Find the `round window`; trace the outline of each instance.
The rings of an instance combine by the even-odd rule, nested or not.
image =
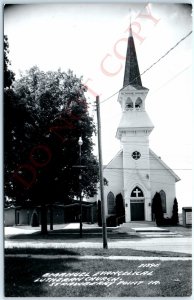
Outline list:
[[[138,160],[141,156],[140,152],[136,151],[135,150],[132,154],[133,159]]]

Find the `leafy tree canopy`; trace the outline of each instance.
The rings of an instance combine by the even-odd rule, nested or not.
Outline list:
[[[5,34],[4,39],[4,88],[10,88],[14,80],[15,76],[13,72],[9,69],[10,62],[8,57],[9,51],[9,47],[8,38]]]
[[[4,163],[5,177],[6,180],[6,174],[8,174],[8,165],[6,162],[10,161],[10,156],[7,150],[8,150],[9,147],[11,149],[10,139],[8,138],[7,140],[7,134],[9,135],[10,134],[12,129],[10,125],[11,124],[11,120],[13,120],[14,115],[13,111],[15,98],[14,92],[12,87],[15,77],[14,73],[9,69],[10,63],[8,55],[9,53],[9,48],[8,37],[4,35],[4,149],[5,147],[4,157],[5,165]],[[13,201],[6,201],[6,203],[9,207]],[[7,188],[7,184],[4,179],[5,185]]]
[[[72,71],[64,72],[60,70],[56,71],[43,72],[36,66],[21,75],[21,78],[14,83],[14,90],[15,96],[11,106],[7,112],[6,134],[5,153],[5,187],[6,195],[14,199],[19,204],[29,203],[38,204],[44,204],[60,202],[65,203],[70,201],[79,194],[79,174],[80,168],[75,166],[80,164],[78,138],[82,136],[83,144],[81,148],[81,165],[86,166],[81,169],[82,175],[81,183],[83,192],[85,196],[93,196],[96,192],[96,184],[98,180],[98,164],[96,158],[92,153],[93,145],[92,140],[92,136],[95,131],[95,127],[92,119],[89,115],[87,109],[87,104],[85,96],[86,88],[82,83],[80,79],[75,76]],[[11,113],[11,118],[8,117],[9,113]]]

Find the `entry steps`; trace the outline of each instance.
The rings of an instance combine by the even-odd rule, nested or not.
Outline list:
[[[180,237],[183,235],[176,233],[178,232],[171,232],[167,229],[162,228],[158,227],[133,227],[132,229],[141,236],[144,237],[169,237],[173,236]]]
[[[135,228],[133,227],[131,228],[137,232],[169,232],[169,231],[168,229],[164,229],[159,227],[135,227]]]

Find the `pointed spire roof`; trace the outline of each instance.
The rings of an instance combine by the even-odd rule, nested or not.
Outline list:
[[[131,21],[130,23],[129,36],[128,41],[126,58],[125,69],[124,77],[123,86],[124,87],[130,84],[131,85],[137,87],[142,87],[142,85],[139,68],[137,59],[134,41],[132,33],[131,25]]]

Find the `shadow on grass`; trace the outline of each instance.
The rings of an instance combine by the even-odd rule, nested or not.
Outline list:
[[[65,260],[58,260],[50,259],[46,261],[40,259],[26,258],[19,258],[16,257],[12,258],[5,258],[5,297],[26,297],[35,296],[39,297],[42,295],[49,296],[45,290],[45,286],[41,282],[34,284],[34,281],[39,278],[46,273],[52,273],[57,271],[59,273],[68,272],[72,272],[72,265],[76,260],[76,258]]]
[[[32,255],[52,255],[54,256],[63,255],[88,256],[104,256],[102,257],[111,256],[133,256],[154,257],[192,257],[192,255],[190,254],[184,253],[180,253],[165,251],[152,251],[138,250],[122,248],[120,249],[99,249],[87,248],[89,249],[83,248],[48,248],[22,248],[12,247],[14,248],[9,248],[5,249],[4,254],[9,256],[10,255],[28,255],[29,258]]]
[[[17,256],[17,254],[23,254],[30,255],[28,256],[35,254],[45,255],[76,255],[74,256],[80,255],[79,251],[73,249],[61,248],[50,248],[49,246],[46,248],[19,248],[15,247],[6,249],[4,251],[4,255],[10,254],[13,255],[13,254]]]
[[[59,229],[59,230],[48,231],[48,233],[47,234],[43,234],[39,231],[28,234],[24,234],[18,233],[19,234],[10,235],[5,237],[6,240],[54,240],[58,239],[60,241],[64,240],[73,239],[81,241],[85,238],[88,240],[89,239],[94,239],[98,238],[101,239],[102,237],[102,232],[100,231],[95,231],[87,230],[83,231],[82,239],[78,230],[63,230]],[[108,232],[108,237],[110,240],[113,239],[130,239],[139,239],[141,238],[138,234],[124,233],[112,231]]]

